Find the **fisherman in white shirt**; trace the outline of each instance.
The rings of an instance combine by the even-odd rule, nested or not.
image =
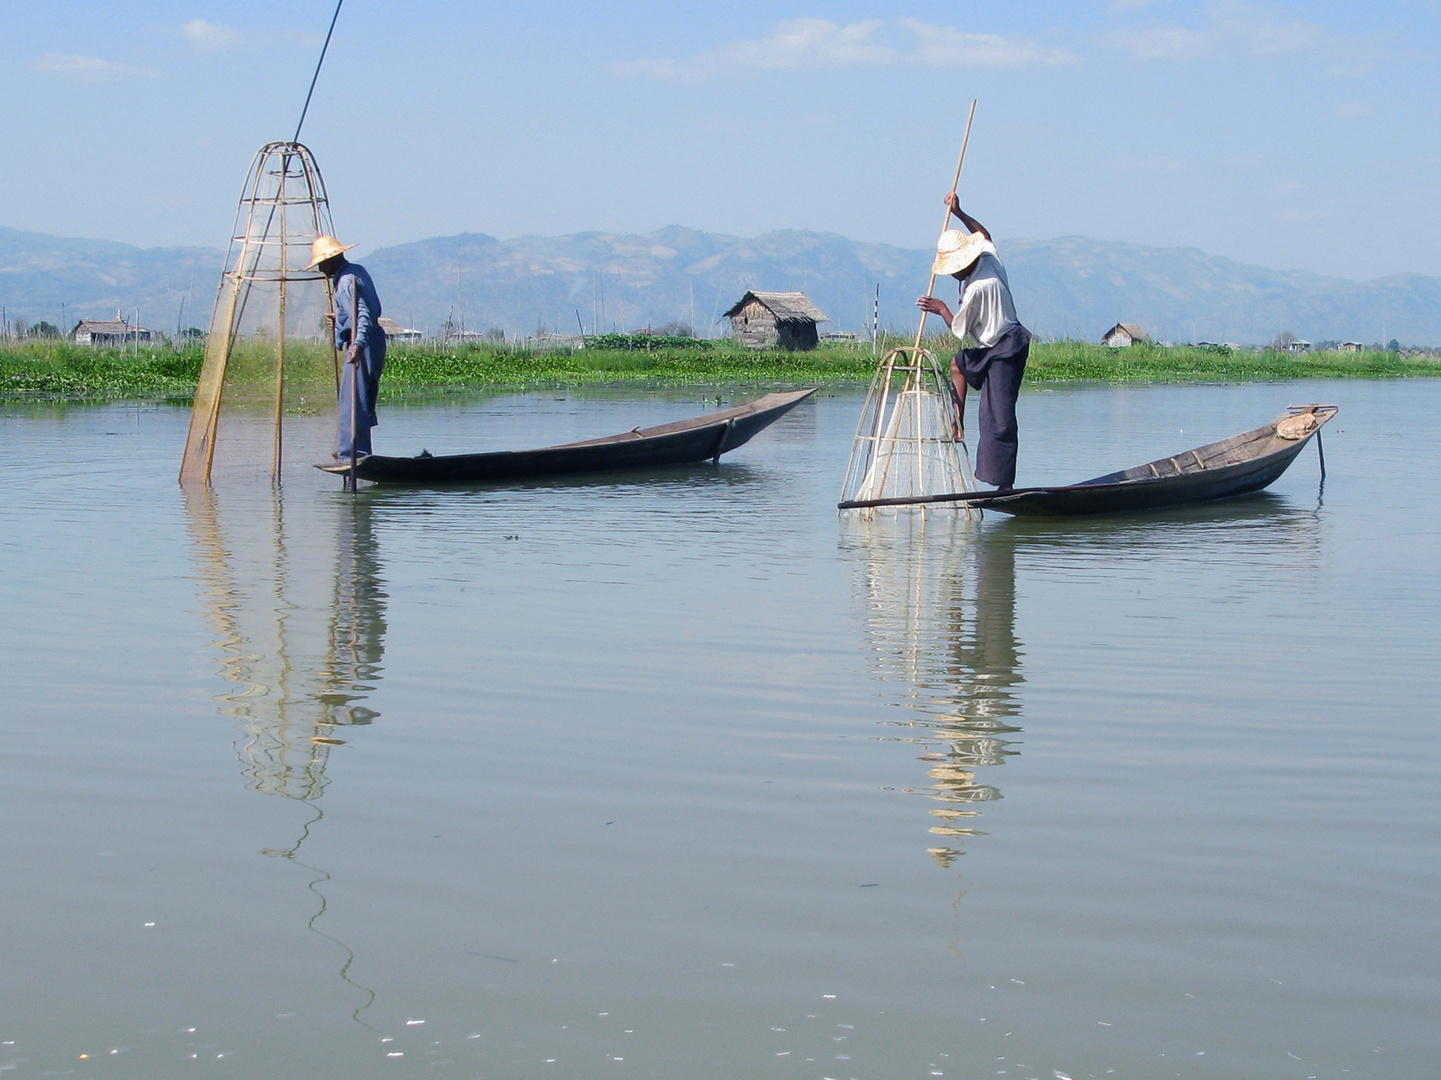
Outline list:
[[[965,225],[966,231],[946,230],[938,242],[934,273],[954,276],[960,283],[960,305],[954,316],[944,301],[928,296],[916,301],[923,310],[947,320],[956,338],[973,344],[960,350],[951,361],[952,390],[956,413],[953,434],[958,439],[963,437],[965,401],[968,387],[981,392],[978,417],[979,427],[975,472],[978,479],[1008,491],[1015,483],[1018,436],[1015,407],[1032,337],[1018,321],[1007,278],[987,229],[961,210],[955,193],[950,193],[946,201],[951,212]]]

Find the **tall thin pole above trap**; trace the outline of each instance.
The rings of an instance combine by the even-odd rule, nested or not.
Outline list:
[[[953,196],[957,193],[978,99],[973,99],[970,107],[962,144],[950,192]],[[917,334],[914,345],[919,349],[921,345],[928,312],[922,309]],[[937,275],[933,267],[926,291],[927,298],[932,295]],[[949,205],[947,205],[941,228],[942,234],[949,228],[951,215]]]

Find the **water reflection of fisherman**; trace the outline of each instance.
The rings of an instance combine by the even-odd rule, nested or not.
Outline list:
[[[325,317],[333,327],[336,348],[344,351],[346,357],[339,394],[339,416],[336,460],[349,461],[352,455],[352,434],[356,458],[368,457],[372,450],[371,429],[378,424],[376,401],[386,353],[386,335],[379,322],[382,312],[377,292],[369,274],[363,266],[348,261],[343,253],[356,245],[341,245],[335,237],[322,236],[313,241],[310,268],[318,268],[332,283],[336,310]],[[353,396],[356,402],[355,421],[352,426],[352,382],[358,374]]]
[[[331,632],[333,662],[330,673],[331,685],[320,697],[328,707],[328,723],[343,725],[367,724],[380,714],[360,703],[366,700],[380,674],[386,633],[385,602],[375,535],[371,518],[372,508],[350,499],[347,509],[352,518],[347,529],[343,522],[338,536],[335,604]]]
[[[380,714],[366,706],[381,673],[386,625],[384,579],[369,502],[352,498],[323,503],[303,498],[287,508],[281,491],[269,489],[270,513],[242,495],[231,507],[226,529],[214,491],[208,488],[185,493],[204,581],[203,602],[216,632],[221,675],[234,688],[220,698],[222,714],[235,719],[241,731],[235,745],[247,787],[305,804],[310,811],[291,840],[262,850],[265,856],[286,860],[308,872],[307,887],[318,903],[306,926],[343,952],[337,976],[358,993],[351,1015],[357,1022],[375,1000],[375,991],[351,976],[356,954],[344,940],[326,931],[328,871],[301,859],[301,849],[323,820],[329,755],[344,740],[336,737],[338,727],[369,723]]]
[[[952,391],[956,412],[953,434],[962,437],[967,386],[981,392],[978,417],[979,435],[975,468],[975,477],[1004,491],[1015,485],[1018,434],[1015,407],[1032,337],[1018,321],[1007,278],[988,230],[961,209],[954,191],[945,198],[949,209],[967,228],[944,231],[938,243],[933,273],[952,275],[960,284],[960,305],[954,316],[946,303],[934,297],[922,297],[916,302],[924,311],[945,318],[957,339],[973,341],[973,347],[960,349],[951,361]]]
[[[1006,736],[1019,730],[1012,719],[1021,709],[1014,687],[1022,681],[1014,632],[1014,537],[994,534],[975,538],[974,616],[969,618],[961,595],[957,592],[947,613],[949,628],[941,658],[945,668],[946,697],[936,703],[945,709],[945,715],[913,722],[913,726],[927,730],[930,748],[941,742],[943,748],[929,749],[922,757],[934,786],[918,791],[942,803],[930,813],[940,820],[929,829],[932,835],[958,842],[976,833],[965,822],[979,815],[975,805],[1001,797],[996,785],[977,782],[977,769],[998,765],[1017,752]],[[949,866],[961,852],[949,846],[929,848],[929,853],[944,866]]]
[[[957,845],[976,833],[968,820],[980,816],[981,804],[1001,797],[993,767],[1019,752],[1011,737],[1020,727],[1022,673],[1016,631],[1015,557],[1018,534],[1013,528],[960,528],[963,522],[900,517],[856,522],[863,560],[861,586],[866,608],[865,626],[876,674],[901,717],[886,722],[886,739],[914,745],[928,780],[901,790],[930,800],[931,835]],[[947,866],[961,852],[950,846],[929,848],[931,855]]]
[[[971,713],[976,720],[1001,720],[1020,711],[1011,688],[1024,680],[1019,673],[1019,651],[1015,636],[1015,537],[1005,525],[998,529],[988,530],[978,539],[975,554],[976,578],[975,622],[970,634],[958,633],[953,657],[958,681],[975,688],[968,694],[976,703]]]

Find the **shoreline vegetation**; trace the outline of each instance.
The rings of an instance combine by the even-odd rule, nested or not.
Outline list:
[[[721,341],[609,335],[589,340],[585,348],[534,343],[506,344],[393,343],[388,353],[382,388],[382,401],[486,391],[601,385],[809,384],[838,386],[867,385],[884,350],[912,339],[884,335],[874,355],[869,343],[824,344],[810,352],[752,351]],[[1308,378],[1396,378],[1441,376],[1441,358],[1385,351],[1289,353],[1270,349],[1235,349],[1222,346],[1134,346],[1118,349],[1070,340],[1034,342],[1026,373],[1027,383],[1140,383],[1283,381]],[[158,400],[183,405],[191,400],[202,361],[203,346],[96,348],[42,339],[0,345],[0,401],[71,401]],[[330,369],[330,351],[321,343],[287,341],[288,384],[321,388]],[[248,359],[236,355],[228,381],[265,382],[273,364],[273,350],[257,344],[246,347]],[[941,357],[955,350],[952,339],[937,335],[924,343]]]

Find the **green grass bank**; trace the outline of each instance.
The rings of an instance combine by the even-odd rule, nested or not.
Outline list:
[[[391,348],[382,385],[382,398],[455,394],[488,389],[619,384],[865,384],[871,377],[877,361],[869,346],[833,345],[802,353],[747,351],[723,342],[663,341],[644,348],[644,340],[610,337],[583,349],[552,349],[499,345],[402,345]],[[1441,376],[1441,359],[1387,352],[1294,354],[1268,350],[1138,346],[1117,350],[1075,341],[1035,342],[1027,371],[1028,381],[1141,383],[1265,381],[1310,378],[1401,378]],[[201,364],[202,348],[94,349],[65,342],[37,341],[0,345],[0,400],[190,400]],[[287,369],[291,383],[323,391],[329,370],[329,350],[314,343],[287,343]],[[233,360],[233,380],[255,386],[273,371],[273,352],[251,345]],[[948,338],[938,337],[926,343],[940,354],[953,348]]]

